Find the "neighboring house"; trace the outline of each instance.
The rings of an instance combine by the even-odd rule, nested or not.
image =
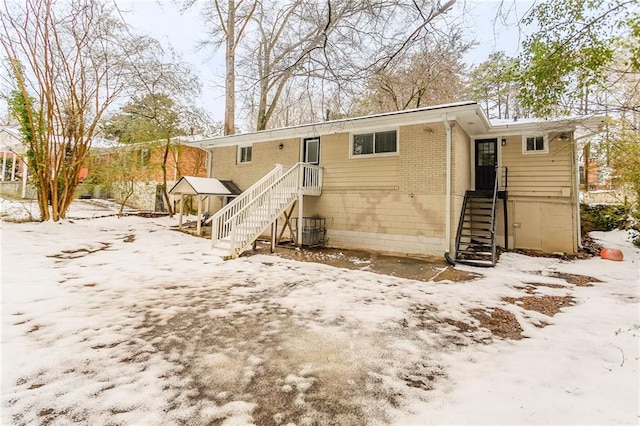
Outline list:
[[[162,189],[163,178],[162,165],[165,150],[164,141],[134,144],[103,144],[98,148],[94,166],[95,171],[89,171],[89,181],[92,181],[91,177],[108,169],[109,164],[117,166],[121,165],[127,169],[125,173],[119,172],[101,177],[100,181],[109,180],[112,188],[111,194],[118,202],[128,190],[124,187],[132,187],[133,192],[125,204],[137,209],[162,212],[167,210],[163,196]],[[186,145],[187,139],[178,137],[173,140],[168,152],[166,164],[167,191],[184,175],[202,177],[206,176],[206,155],[202,150]],[[175,205],[178,198],[170,195],[170,201]],[[102,196],[102,190],[99,194],[90,194],[98,198]],[[99,190],[99,186],[93,188],[94,193]],[[123,160],[123,155],[128,158]],[[126,181],[121,180],[126,177]]]
[[[33,185],[28,185],[29,173],[27,162],[27,154],[29,147],[24,144],[22,140],[22,136],[18,125],[9,125],[5,126],[0,126],[0,164],[2,171],[0,175],[0,180],[2,184],[0,192],[6,194],[23,198],[36,198],[37,194]],[[88,171],[87,167],[81,167],[78,178],[80,184],[87,175]],[[91,142],[95,143],[95,139]]]
[[[229,249],[231,258],[236,256],[279,217],[323,217],[326,224],[326,244],[334,247],[372,250],[413,255],[436,255],[445,253],[454,260],[478,264],[495,264],[495,246],[552,252],[575,253],[581,244],[578,202],[578,175],[573,134],[578,125],[598,126],[602,118],[553,120],[489,121],[478,104],[473,101],[422,108],[214,138],[191,143],[208,151],[210,158],[209,177],[232,181],[245,192],[213,215],[213,244]],[[302,241],[304,229],[296,229],[297,241]],[[291,169],[274,164],[295,165]],[[220,205],[210,206],[212,211],[218,210]]]
[[[27,168],[25,162],[26,147],[22,144],[22,138],[17,125],[8,125],[6,126],[0,126],[0,165],[1,169],[0,176],[0,182],[2,182],[1,192],[10,195],[16,196],[27,197]]]

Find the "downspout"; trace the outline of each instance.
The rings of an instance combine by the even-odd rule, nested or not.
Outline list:
[[[213,177],[212,164],[212,154],[210,149],[205,149],[206,155],[206,164],[205,166],[207,171],[207,175],[208,179]]]
[[[208,179],[213,177],[212,162],[212,151],[209,149],[205,149],[206,156],[205,165]],[[211,196],[208,196],[207,199],[206,211],[210,213],[212,209],[211,204]],[[205,148],[199,147],[203,150]]]
[[[582,242],[581,227],[581,215],[580,204],[579,171],[577,151],[577,144],[572,131],[571,136],[571,146],[573,158],[573,165],[574,169],[572,186],[572,190],[574,194],[576,206],[576,232],[577,246],[579,250],[583,248]]]
[[[452,155],[452,129],[446,114],[443,117],[443,123],[445,127],[446,135],[446,159],[445,204],[445,255],[450,254],[451,228],[451,204],[452,200],[451,193],[452,187],[451,183],[452,171],[451,161]]]

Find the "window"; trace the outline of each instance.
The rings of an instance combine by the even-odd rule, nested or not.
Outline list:
[[[548,144],[547,137],[543,135],[523,135],[523,153],[548,153]]]
[[[238,148],[238,157],[237,161],[239,164],[242,163],[250,163],[252,159],[252,146],[241,146],[239,147]]]
[[[397,153],[397,133],[395,129],[391,131],[386,131],[362,134],[354,134],[352,138],[352,144],[351,155],[353,156]]]
[[[150,161],[150,150],[146,148],[140,150],[140,165],[143,166],[148,166]]]

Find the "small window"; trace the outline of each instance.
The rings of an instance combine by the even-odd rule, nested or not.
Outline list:
[[[238,147],[238,163],[250,163],[252,159],[252,146],[242,146]]]
[[[361,134],[354,134],[352,138],[352,147],[351,152],[352,156],[368,155],[397,153],[397,133],[395,129],[391,131],[387,131]]]
[[[523,153],[548,153],[548,144],[547,137],[543,135],[523,135]]]
[[[148,166],[150,161],[150,150],[147,148],[145,148],[140,150],[140,165],[143,166]]]

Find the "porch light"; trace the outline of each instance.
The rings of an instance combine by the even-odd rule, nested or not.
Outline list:
[[[563,142],[568,140],[570,138],[564,133],[562,133],[559,137],[560,141],[564,141]]]
[[[504,139],[501,139],[501,146],[506,146],[507,142],[506,139],[502,138]]]

